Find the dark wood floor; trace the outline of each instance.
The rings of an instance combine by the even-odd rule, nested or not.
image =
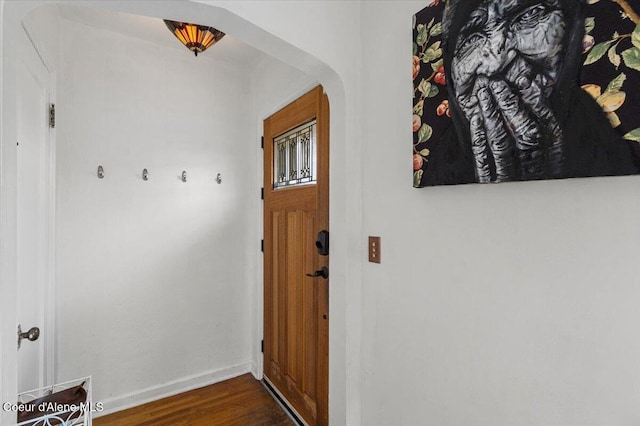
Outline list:
[[[216,426],[220,425],[265,426],[290,426],[295,425],[258,380],[249,373],[239,377],[199,389],[98,418],[93,420],[93,426]]]

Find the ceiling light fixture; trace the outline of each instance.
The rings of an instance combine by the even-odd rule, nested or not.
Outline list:
[[[167,27],[190,51],[194,52],[195,56],[202,52],[220,40],[225,34],[217,29],[200,25],[180,22],[168,20],[164,20]]]

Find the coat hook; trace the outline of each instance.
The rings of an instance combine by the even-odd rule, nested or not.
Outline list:
[[[147,168],[143,169],[142,176],[143,180],[146,181],[149,179],[149,174],[147,169],[145,169]]]
[[[221,184],[222,180],[221,174],[219,173],[218,172],[216,179],[215,179],[218,184]]]
[[[104,171],[103,166],[99,165],[97,170],[97,174],[98,178],[103,179],[104,177]]]
[[[186,171],[182,171],[181,178],[182,181],[185,182],[187,181],[187,175]]]

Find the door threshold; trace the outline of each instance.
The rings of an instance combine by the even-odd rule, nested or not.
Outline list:
[[[263,376],[263,380],[261,381],[263,385],[285,412],[292,420],[296,425],[301,426],[309,426],[285,398],[285,397],[281,395],[279,391],[271,384],[266,376]]]

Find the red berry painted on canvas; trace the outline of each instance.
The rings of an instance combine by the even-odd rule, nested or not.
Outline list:
[[[437,116],[442,116],[446,114],[449,117],[451,117],[450,109],[449,108],[449,104],[448,100],[443,100],[441,104],[437,107],[436,112]]]
[[[413,170],[416,171],[421,169],[424,163],[424,160],[421,155],[417,154],[414,154],[413,157]]]
[[[443,65],[439,65],[439,66],[434,77],[434,82],[438,84],[445,85],[446,83],[446,78],[445,74],[444,67]]]

